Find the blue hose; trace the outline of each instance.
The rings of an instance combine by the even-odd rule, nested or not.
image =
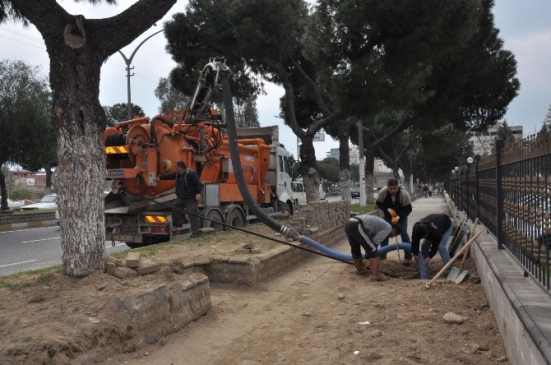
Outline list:
[[[352,261],[352,254],[346,254],[336,251],[330,249],[324,246],[308,237],[300,236],[300,241],[309,245],[313,247],[327,255],[342,261]],[[384,247],[378,247],[378,254],[384,254],[390,251],[400,249],[404,250],[407,253],[411,253],[411,244],[407,242],[400,242],[402,243],[390,244]]]

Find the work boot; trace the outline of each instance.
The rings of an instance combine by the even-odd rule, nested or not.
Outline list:
[[[363,259],[361,258],[353,258],[353,263],[357,270],[357,274],[362,275],[366,275],[370,272],[365,268],[364,269]]]

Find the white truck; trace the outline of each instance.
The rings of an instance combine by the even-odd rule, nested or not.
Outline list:
[[[260,138],[264,140],[266,144],[271,145],[270,162],[270,166],[264,179],[272,186],[277,186],[278,204],[278,211],[293,214],[295,210],[293,195],[291,172],[292,158],[290,152],[285,149],[279,142],[279,127],[275,125],[273,126],[246,128],[237,128],[237,132],[238,138]]]

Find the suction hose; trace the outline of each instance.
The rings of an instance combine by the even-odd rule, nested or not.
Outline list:
[[[309,245],[329,256],[340,261],[352,261],[352,254],[344,254],[340,252],[332,250],[324,246],[308,237],[303,236],[290,227],[286,226],[270,217],[267,213],[258,206],[252,197],[246,185],[238,150],[238,140],[234,117],[232,96],[229,81],[229,69],[226,67],[220,71],[220,77],[222,88],[224,105],[226,113],[226,121],[232,162],[235,175],[239,190],[248,206],[251,210],[262,222],[275,231],[279,232],[285,236]],[[379,248],[378,252],[382,254],[395,249],[403,249],[407,251],[411,250],[409,243],[398,243]]]
[[[329,256],[333,257],[342,261],[350,261],[353,259],[351,254],[346,254],[332,250],[315,241],[308,237],[301,236],[301,242],[308,244]],[[411,251],[411,247],[410,243],[404,242],[400,242],[402,243],[390,244],[384,247],[378,246],[378,255],[385,254],[391,251],[401,249],[407,251]]]

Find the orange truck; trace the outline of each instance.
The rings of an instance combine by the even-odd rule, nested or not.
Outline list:
[[[221,231],[228,226],[242,226],[256,218],[249,210],[238,188],[229,149],[229,142],[221,115],[207,104],[207,100],[216,84],[217,70],[224,66],[220,60],[211,62],[203,71],[197,90],[189,107],[183,110],[170,112],[166,115],[158,115],[151,119],[147,117],[138,117],[107,128],[103,137],[106,156],[107,179],[112,181],[112,190],[105,198],[105,215],[106,239],[125,242],[132,247],[167,241],[178,235],[186,239],[190,234],[189,218],[183,227],[176,230],[172,227],[171,204],[176,198],[173,180],[156,180],[159,175],[174,171],[176,162],[180,160],[198,173],[204,185],[200,204],[201,226]],[[292,161],[291,156],[279,143],[277,126],[254,128],[239,128],[238,133],[239,157],[248,188],[258,205],[268,213],[279,214],[283,212],[293,213],[290,167]]]

